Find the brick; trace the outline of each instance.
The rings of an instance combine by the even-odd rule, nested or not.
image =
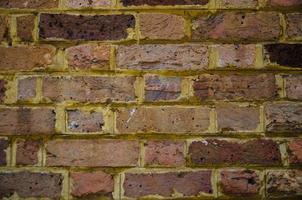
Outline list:
[[[22,41],[26,41],[30,42],[33,41],[33,34],[35,26],[35,16],[33,15],[25,15],[27,16],[23,16],[17,17],[17,35]]]
[[[266,123],[266,129],[268,132],[283,133],[300,133],[302,130],[302,108],[301,104],[299,104],[292,102],[282,102],[284,103],[274,104],[269,104],[265,107]]]
[[[185,134],[194,133],[198,133],[203,132],[207,130],[209,126],[209,115],[210,109],[203,107],[161,107],[149,107],[127,108],[121,108],[116,112],[117,117],[116,126],[119,133],[153,133],[187,133]]]
[[[7,16],[1,15],[0,16],[0,42],[5,41],[9,39],[9,18]],[[0,3],[1,5],[1,1]]]
[[[105,102],[126,102],[135,101],[135,77],[111,77],[83,76],[77,76],[75,77],[46,77],[43,79],[42,94],[44,98],[48,101],[53,101],[58,102],[67,101],[90,102],[90,103]]]
[[[156,44],[149,45],[138,45],[122,46],[118,46],[117,51],[117,67],[121,69],[148,70],[173,70],[177,71],[192,70],[199,70],[207,68],[208,64],[208,49],[206,46],[197,44],[168,44],[164,45]]]
[[[256,8],[258,3],[258,1],[256,0],[219,0],[218,3],[219,6],[220,4],[220,7],[227,8]]]
[[[72,196],[82,198],[87,197],[87,198],[92,195],[99,197],[100,196],[107,197],[111,199],[112,199],[112,193],[114,189],[114,183],[113,176],[104,172],[100,171],[95,171],[97,172],[72,172],[70,176],[71,178],[72,190],[71,192]]]
[[[222,170],[220,174],[220,186],[223,194],[229,195],[232,196],[240,196],[244,197],[257,196],[259,195],[260,187],[260,179],[259,174],[257,171],[247,170]]]
[[[261,74],[257,75],[253,74],[229,74],[225,75],[213,74],[205,74],[201,75],[195,79],[193,84],[194,94],[199,100],[245,100],[249,101],[256,100],[272,99],[277,96],[277,92],[278,88],[275,82],[275,78],[274,74]]]
[[[38,164],[38,156],[41,144],[41,142],[36,140],[18,140],[16,146],[16,164],[19,165],[34,165]]]
[[[7,164],[7,153],[9,145],[9,141],[7,140],[8,139],[0,138],[0,166],[3,166]],[[1,195],[1,191],[0,189],[0,193]]]
[[[229,105],[225,105],[219,104],[221,105],[218,105],[216,110],[217,114],[217,118],[218,128],[221,131],[256,131],[258,128],[260,124],[260,114],[259,109],[258,107],[246,106]]]
[[[98,132],[102,131],[105,123],[103,113],[98,111],[89,111],[73,110],[69,110],[67,111],[68,123],[68,131],[75,132]]]
[[[301,197],[302,191],[302,171],[300,170],[276,170],[272,171],[268,171],[267,174],[267,184],[266,186],[268,197],[282,197],[300,195]]]
[[[37,69],[44,69],[48,66],[52,64],[54,59],[55,53],[55,49],[53,46],[47,45],[41,45],[39,46],[28,46],[6,47],[0,47],[0,66],[2,70],[6,70],[27,71]]]
[[[173,172],[157,173],[133,174],[129,173],[125,174],[124,189],[124,196],[129,197],[135,198],[142,197],[150,195],[159,195],[163,197],[174,197],[174,194],[181,194],[182,197],[199,196],[201,193],[212,194],[213,192],[211,181],[211,171],[196,171],[192,172]]]
[[[55,134],[55,111],[50,108],[27,108],[21,107],[19,108],[0,108],[0,134],[11,135],[17,134],[26,135],[33,134],[37,135],[46,134]]]
[[[61,195],[62,187],[63,177],[60,173],[40,172],[36,172],[23,171],[19,172],[0,172],[0,198],[5,199],[11,197],[15,193],[22,198],[46,198],[59,199]]]
[[[144,144],[145,152],[145,164],[148,166],[175,166],[173,167],[180,166],[184,166],[185,162],[184,153],[184,147],[185,143],[182,141],[174,141],[162,140],[164,141],[156,140],[150,140],[152,141],[148,141]]]
[[[54,8],[58,7],[59,0],[1,0],[0,5],[1,8],[16,8],[27,9],[44,8]]]
[[[183,17],[181,16],[168,14],[152,13],[147,13],[145,14],[140,14],[139,17],[139,26],[140,34],[141,38],[146,39],[164,39],[173,40],[182,39],[185,35],[184,25],[185,21]]]
[[[91,8],[106,7],[110,7],[112,5],[111,0],[68,0],[65,2],[65,6],[71,8]]]
[[[256,51],[256,46],[251,44],[249,45],[221,45],[216,47],[218,58],[218,60],[217,67],[222,68],[230,67],[243,68],[251,68],[255,67]]]
[[[302,162],[302,140],[301,138],[298,138],[291,140],[288,145],[288,149],[289,159],[290,164],[301,164]]]
[[[161,101],[176,100],[180,97],[181,93],[181,78],[177,77],[167,77],[152,75],[150,75],[145,77],[145,100],[148,101]]]
[[[286,86],[285,88],[286,92],[286,96],[290,99],[301,100],[302,98],[302,76],[300,75],[289,75],[284,77],[286,82]]]
[[[97,15],[91,16],[60,14],[41,14],[40,19],[39,28],[40,38],[45,39],[49,39],[54,40],[58,39],[77,40],[118,40],[127,39],[128,35],[128,29],[132,28],[133,29],[135,25],[135,20],[134,16],[130,15]]]
[[[154,6],[161,5],[165,6],[182,5],[204,5],[208,3],[210,1],[208,0],[171,0],[167,1],[157,0],[121,0],[122,4],[125,6],[141,6],[145,5]]]
[[[275,6],[288,7],[292,7],[299,8],[297,7],[302,6],[302,2],[299,0],[268,0],[268,5],[271,6]]]
[[[302,38],[302,14],[300,13],[291,13],[286,15],[287,23],[287,27],[286,31],[287,35],[290,39],[296,39],[298,40]],[[301,4],[302,6],[302,3]]]
[[[47,154],[46,159],[46,166],[69,166],[92,167],[116,167],[137,166],[138,162],[139,152],[139,145],[137,141],[131,140],[106,139],[100,140],[95,139],[91,140],[85,139],[78,140],[75,139],[71,140],[55,140],[47,142],[46,151]]]
[[[193,27],[192,38],[195,40],[206,40],[229,41],[274,41],[278,39],[281,29],[279,23],[279,18],[278,13],[270,12],[251,12],[247,13],[239,12],[220,12],[222,13],[204,15],[197,17],[193,22]]]
[[[2,103],[3,102],[5,98],[6,86],[7,82],[5,80],[1,80],[0,78],[0,103]]]
[[[279,149],[277,143],[271,140],[267,139],[257,139],[245,141],[233,140],[206,139],[206,140],[193,142],[189,147],[189,151],[190,159],[193,165],[201,166],[206,165],[212,166],[213,165],[258,165],[262,166],[279,165],[281,164],[281,158]]]
[[[289,67],[301,68],[302,66],[302,56],[301,58],[302,50],[302,44],[266,44],[268,45],[264,45],[265,53],[268,64],[272,63],[275,64],[282,66]]]
[[[27,77],[18,80],[18,100],[24,101],[29,100],[31,100],[36,97],[37,77]]]
[[[110,58],[110,46],[106,45],[98,44],[83,44],[85,45],[80,45],[68,48],[66,51],[66,55],[68,63],[69,66],[73,69],[90,69],[105,70],[109,70],[110,64],[109,60]]]

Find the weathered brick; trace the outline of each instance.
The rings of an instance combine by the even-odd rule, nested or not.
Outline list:
[[[0,198],[5,199],[11,197],[15,193],[22,198],[43,198],[60,199],[62,188],[63,177],[60,173],[40,172],[35,172],[24,171],[20,172],[0,172]]]
[[[286,84],[286,94],[289,99],[293,99],[300,100],[302,99],[302,76],[300,75],[287,75],[289,76],[285,76]]]
[[[85,197],[89,198],[89,196],[95,196],[99,197],[103,196],[104,197],[108,197],[112,200],[112,193],[114,189],[114,183],[113,176],[110,175],[101,171],[98,171],[94,172],[72,172],[70,176],[71,178],[72,190],[71,192],[72,196],[77,197],[83,198]]]
[[[218,105],[216,110],[217,114],[217,117],[218,129],[222,131],[253,131],[257,130],[257,129],[260,124],[260,114],[259,109],[258,107],[246,106],[240,106],[227,104],[223,105],[222,104]]]
[[[247,170],[222,170],[220,174],[220,186],[223,194],[229,195],[232,196],[239,196],[246,197],[255,196],[259,195],[260,187],[260,179],[259,174],[257,171]]]
[[[268,45],[264,45],[264,47],[266,54],[267,62],[269,63],[273,63],[277,64],[281,66],[290,67],[302,68],[302,56],[301,58],[302,50],[302,44],[266,44]]]
[[[164,107],[149,107],[127,108],[122,108],[118,109],[117,113],[117,120],[116,125],[119,133],[138,133],[145,132],[150,133],[154,132],[161,133],[187,133],[185,134],[203,132],[207,130],[209,126],[209,115],[210,109],[205,107]]]
[[[69,66],[74,69],[94,69],[105,70],[109,70],[110,64],[109,60],[110,58],[110,46],[106,45],[98,44],[83,44],[85,45],[80,45],[68,48],[66,51],[66,55],[68,63]]]
[[[157,6],[162,5],[166,6],[179,5],[204,5],[208,3],[210,1],[208,0],[171,0],[167,1],[159,0],[121,0],[122,4],[125,6],[144,6],[142,5]]]
[[[218,59],[217,67],[222,68],[229,67],[246,68],[250,68],[255,67],[256,50],[256,46],[251,44],[249,45],[220,45],[216,47]]]
[[[302,13],[291,13],[286,15],[287,23],[287,27],[286,31],[287,35],[290,39],[298,39],[296,40],[302,39]],[[302,1],[301,4],[302,6]]]
[[[181,78],[177,77],[167,77],[152,75],[150,75],[145,77],[145,100],[148,101],[159,101],[172,100],[176,100],[180,97],[181,93]]]
[[[176,39],[182,39],[185,35],[184,25],[185,21],[183,17],[181,16],[168,14],[154,13],[146,13],[144,14],[140,14],[139,17],[139,21],[140,37],[144,39],[167,39],[171,40]]]
[[[34,165],[38,164],[38,156],[40,148],[41,142],[36,140],[18,140],[16,146],[16,164],[19,165]]]
[[[267,174],[267,183],[266,187],[268,196],[271,197],[282,197],[289,196],[302,195],[302,171],[300,170],[276,170],[272,171],[268,171]]]
[[[221,12],[223,13],[204,15],[200,16],[193,20],[193,27],[192,38],[195,40],[207,40],[232,41],[266,41],[277,40],[281,31],[279,23],[279,18],[278,13],[268,12],[250,12],[246,13],[240,12]]]
[[[8,83],[4,80],[1,80],[0,78],[0,103],[2,103],[4,101],[6,89],[6,83]]]
[[[25,71],[37,69],[44,69],[49,65],[53,63],[53,59],[55,55],[55,49],[53,46],[47,45],[41,45],[39,46],[28,46],[6,47],[0,47],[0,68],[3,70],[16,70],[20,71],[23,70]]]
[[[128,35],[127,29],[134,28],[135,24],[135,20],[134,16],[130,15],[98,15],[90,16],[62,14],[41,14],[40,16],[39,31],[41,39],[50,39],[54,40],[58,39],[79,40],[116,40],[127,39]]]
[[[17,134],[27,135],[32,134],[55,134],[55,113],[53,109],[47,108],[27,108],[22,107],[18,108],[0,108],[0,134],[10,135]]]
[[[136,198],[151,195],[159,195],[163,197],[172,197],[176,194],[180,194],[184,197],[196,196],[200,196],[201,193],[212,194],[213,192],[211,181],[211,171],[195,171],[193,172],[177,172],[155,173],[136,174],[128,173],[125,175],[124,188],[124,196]]]
[[[283,133],[300,133],[302,130],[302,108],[301,104],[299,104],[292,102],[282,102],[284,103],[273,104],[269,104],[265,107],[266,121],[266,129],[268,132]]]
[[[168,44],[166,45],[152,44],[150,45],[141,45],[119,46],[117,50],[117,64],[118,68],[124,69],[147,70],[174,70],[178,71],[189,70],[200,70],[208,67],[208,49],[206,46],[197,44]]]
[[[72,8],[91,8],[106,7],[110,7],[112,5],[112,1],[110,0],[69,0],[65,1],[65,6]]]
[[[278,88],[275,82],[275,78],[274,74],[258,74],[260,75],[234,74],[221,75],[217,74],[204,74],[206,75],[201,75],[197,78],[194,81],[193,87],[195,96],[201,100],[246,100],[248,101],[255,100],[272,99],[277,96],[277,92]]]
[[[58,7],[59,0],[1,0],[0,3],[0,7],[3,8],[17,8],[26,9],[43,8],[54,8]]]
[[[9,141],[7,139],[1,138],[0,139],[0,166],[6,165],[7,163],[7,151],[9,150],[7,150],[9,146]],[[0,195],[1,193],[1,188],[0,190]]]
[[[185,143],[182,141],[154,140],[150,140],[152,141],[149,141],[144,144],[145,148],[145,164],[148,166],[182,166],[185,164],[184,151],[184,147]]]
[[[297,7],[302,6],[302,4],[301,0],[268,0],[268,5],[271,6],[279,6],[288,7],[292,7],[299,8]]]
[[[99,132],[103,130],[103,127],[105,123],[104,120],[103,113],[98,111],[92,111],[72,110],[68,110],[67,113],[68,121],[68,125],[67,127],[69,131],[74,132]]]
[[[37,78],[35,77],[27,77],[18,80],[18,100],[31,100],[36,97],[36,90]]]
[[[78,76],[76,77],[45,77],[43,80],[43,86],[42,92],[44,99],[57,102],[66,101],[74,101],[95,103],[98,102],[124,102],[135,101],[135,91],[134,87],[135,81],[135,77],[108,77],[86,76]]]
[[[218,0],[218,4],[220,7],[227,8],[256,8],[258,3],[258,1],[256,0]]]
[[[0,42],[5,41],[9,39],[9,18],[7,16],[1,15],[0,16]]]
[[[35,16],[33,15],[28,15],[24,16],[21,16],[17,17],[17,36],[23,41],[29,41],[27,42],[33,41],[33,33],[35,26]]]
[[[268,139],[257,139],[245,141],[245,142],[237,140],[230,140],[208,139],[206,140],[193,142],[189,147],[189,151],[190,159],[193,165],[199,165],[197,166],[206,165],[220,165],[224,164],[231,165],[259,165],[263,166],[272,165],[281,165],[281,158],[279,148],[276,142]]]
[[[137,141],[131,140],[106,139],[102,140],[90,140],[84,139],[78,140],[75,139],[71,140],[55,140],[47,142],[46,151],[47,154],[46,159],[46,166],[83,166],[92,167],[105,166],[112,167],[133,166],[137,166],[138,162],[139,152],[139,145]]]
[[[298,138],[291,140],[288,145],[288,149],[289,159],[290,164],[301,164],[302,162],[302,140],[301,138]]]

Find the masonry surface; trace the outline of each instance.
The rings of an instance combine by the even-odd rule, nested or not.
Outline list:
[[[61,200],[77,200],[192,199],[302,199],[302,0],[0,0],[0,199]]]

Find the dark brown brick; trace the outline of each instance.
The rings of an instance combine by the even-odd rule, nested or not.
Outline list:
[[[10,198],[15,192],[19,197],[24,198],[34,197],[37,198],[45,198],[60,199],[62,188],[63,176],[57,173],[41,172],[31,172],[26,171],[22,172],[0,172],[0,198]]]
[[[246,141],[244,142],[236,140],[229,140],[207,139],[209,140],[198,141],[192,143],[189,147],[189,153],[192,164],[200,166],[203,165],[220,165],[224,164],[231,165],[277,165],[281,164],[281,158],[279,148],[276,142],[266,139],[258,139]]]
[[[210,1],[208,0],[121,0],[122,4],[125,6],[141,6],[143,5],[156,6],[165,5],[163,6],[181,5],[204,5],[208,3]]]
[[[5,8],[22,8],[26,9],[43,8],[53,8],[58,7],[59,0],[1,0],[0,3],[0,7]]]
[[[9,32],[9,18],[7,16],[1,15],[0,16],[0,42],[5,41],[7,41],[9,38],[10,37]]]
[[[2,103],[4,101],[6,89],[6,83],[8,83],[4,80],[1,80],[0,78],[0,103]]]
[[[302,13],[291,13],[286,15],[287,23],[287,27],[286,31],[287,35],[290,39],[297,40],[302,40]],[[302,0],[301,2],[301,8],[302,6]]]
[[[38,155],[41,143],[40,141],[34,140],[19,140],[16,145],[16,164],[19,165],[34,165],[38,164]]]
[[[302,56],[301,58],[302,52],[302,44],[266,44],[268,45],[264,45],[264,47],[266,54],[267,59],[269,63],[275,63],[281,66],[289,67],[302,68]]]
[[[200,193],[205,193],[212,194],[213,192],[211,181],[211,171],[197,171],[193,172],[175,172],[157,173],[135,174],[127,173],[125,176],[125,180],[123,185],[125,190],[124,196],[129,197],[135,198],[142,197],[149,195],[159,195],[163,197],[173,197],[174,193],[180,194],[184,197],[196,196],[200,196]]]
[[[0,139],[0,166],[6,165],[7,163],[7,149],[9,146],[9,141],[7,139],[1,138]],[[1,192],[1,188],[0,190]]]
[[[118,40],[125,39],[128,37],[127,28],[134,28],[135,24],[135,20],[134,16],[130,15],[111,15],[79,16],[75,15],[61,14],[41,14],[39,26],[40,30],[39,32],[42,39],[53,39],[84,40]]]
[[[28,16],[23,16],[17,17],[17,36],[23,41],[29,41],[27,42],[33,41],[33,33],[35,26],[35,16],[33,15],[26,15]]]

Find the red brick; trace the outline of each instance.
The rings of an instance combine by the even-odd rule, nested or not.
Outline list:
[[[269,197],[287,197],[299,195],[300,197],[302,193],[302,171],[300,170],[275,170],[273,171],[268,171],[266,177],[267,175],[267,183],[266,188],[268,196]]]
[[[195,40],[206,40],[231,41],[274,41],[278,39],[281,32],[278,13],[270,12],[250,12],[246,13],[240,12],[223,12],[219,13],[204,15],[200,16],[193,20],[193,29],[192,38]]]
[[[298,6],[302,6],[302,4],[301,0],[268,0],[268,5],[273,6],[278,6],[289,7],[293,7],[298,8]]]
[[[0,78],[0,102],[1,104],[4,100],[6,95],[5,94],[6,90],[6,86],[7,82],[5,80],[1,80]]]
[[[121,0],[122,4],[125,6],[141,6],[145,5],[154,6],[158,6],[162,5],[164,6],[181,5],[204,5],[208,3],[210,1],[208,0],[171,0],[167,1],[159,0]]]
[[[95,172],[72,172],[70,176],[71,178],[72,190],[71,192],[72,196],[81,198],[85,197],[89,198],[89,196],[93,195],[99,197],[107,197],[112,198],[112,193],[114,189],[114,183],[113,176],[112,176],[101,171],[97,171]]]
[[[256,100],[272,99],[277,96],[277,86],[275,82],[275,78],[274,74],[261,74],[257,75],[237,74],[229,74],[225,75],[213,74],[204,74],[195,79],[193,85],[194,93],[197,98],[201,100],[245,100],[249,101]]]
[[[43,8],[54,8],[58,7],[59,0],[1,0],[0,5],[0,7],[5,8],[22,8],[26,9]]]
[[[0,108],[0,134],[10,135],[19,134],[25,135],[34,134],[55,134],[55,113],[53,109],[49,108],[27,108],[22,107],[18,108]]]
[[[268,132],[283,133],[300,133],[302,130],[302,108],[301,104],[298,104],[294,102],[282,102],[284,103],[273,104],[269,104],[265,107],[266,119],[266,129]]]
[[[167,77],[152,75],[150,75],[145,77],[145,100],[148,101],[161,101],[176,100],[180,97],[181,93],[181,78],[177,77]]]
[[[145,164],[148,166],[182,166],[185,164],[184,151],[184,147],[185,143],[182,141],[174,141],[162,140],[164,141],[157,140],[153,140],[145,143]]]
[[[60,173],[40,172],[36,172],[23,171],[19,172],[0,172],[0,189],[1,187],[0,198],[5,199],[11,197],[15,192],[19,197],[23,198],[41,198],[60,199],[61,195],[62,187],[63,177]]]
[[[300,75],[288,75],[290,76],[285,76],[286,84],[286,94],[289,99],[301,100],[302,98],[302,76]]]
[[[7,154],[9,145],[9,141],[8,140],[4,138],[0,138],[0,166],[3,166],[7,164]],[[1,195],[1,191],[0,193]]]
[[[53,46],[47,45],[41,45],[39,46],[27,46],[5,47],[0,47],[0,66],[2,70],[8,70],[25,71],[37,69],[44,69],[49,65],[53,63],[53,61],[55,54],[55,49]]]
[[[259,195],[260,187],[260,179],[259,174],[257,171],[247,170],[222,170],[220,174],[220,186],[223,194],[229,195],[232,196],[240,196],[244,197],[257,196]]]
[[[251,44],[247,45],[221,45],[216,47],[218,56],[218,60],[217,67],[222,68],[230,67],[243,68],[251,68],[255,67],[256,50],[256,46]]]
[[[290,164],[302,164],[302,140],[301,138],[297,138],[292,140],[291,140],[288,145],[288,149],[289,159]]]
[[[287,35],[290,39],[298,39],[296,40],[302,39],[302,13],[291,13],[286,15],[287,23],[287,27],[286,31]],[[302,6],[302,1],[301,4]]]
[[[259,108],[250,106],[251,107],[245,106],[239,106],[231,104],[222,104],[218,105],[216,110],[217,114],[218,128],[221,131],[256,131],[258,127],[260,124],[260,115]]]
[[[209,126],[209,115],[210,109],[203,107],[171,107],[173,106],[164,107],[149,107],[127,108],[120,108],[117,112],[117,129],[119,133],[184,133],[198,133],[203,132],[207,130]]]
[[[9,31],[10,33],[9,26],[9,17],[2,15],[0,15],[0,42],[5,41],[9,39]],[[0,3],[1,5],[1,1]]]
[[[18,100],[22,100],[26,101],[27,100],[31,100],[36,97],[36,92],[37,78],[35,77],[25,77],[27,78],[22,78],[18,80]]]
[[[91,8],[106,7],[110,7],[112,5],[111,0],[68,0],[66,1],[65,2],[65,6],[72,8]]]
[[[181,197],[200,196],[201,193],[212,194],[213,192],[211,181],[211,171],[196,171],[192,172],[176,172],[156,173],[134,174],[127,173],[125,176],[125,180],[123,185],[125,190],[124,196],[129,197],[135,198],[142,197],[149,195],[159,195],[163,197],[173,197],[175,193],[183,195]]]
[[[141,38],[146,39],[166,39],[171,40],[182,39],[185,35],[185,27],[184,25],[185,21],[183,17],[181,16],[168,14],[154,13],[147,13],[143,14],[139,14],[139,26],[140,34]]]
[[[262,166],[279,165],[281,164],[281,158],[279,148],[277,143],[271,140],[267,139],[257,139],[245,141],[233,140],[228,140],[208,139],[206,140],[193,142],[189,147],[189,153],[192,164],[200,166],[205,165],[210,165],[208,166],[217,165],[258,165]]]
[[[19,165],[34,165],[38,164],[38,156],[41,144],[41,142],[36,140],[19,140],[16,145],[16,164]]]
[[[92,140],[84,139],[78,140],[75,139],[71,140],[55,140],[47,142],[46,151],[47,154],[46,159],[46,166],[63,166],[100,167],[100,166],[109,167],[137,166],[138,162],[139,152],[139,145],[137,141],[131,140],[127,141],[127,140],[110,139],[98,140],[94,139]]]
[[[227,8],[256,8],[258,4],[258,1],[256,0],[218,0],[218,5],[220,5],[220,7]]]
[[[104,120],[103,113],[98,111],[92,111],[72,110],[68,110],[67,113],[68,121],[68,125],[67,127],[69,131],[74,132],[98,132],[102,131],[105,123]]]
[[[43,88],[42,95],[46,101],[53,101],[58,102],[67,101],[90,102],[90,103],[105,102],[126,102],[135,101],[136,98],[135,93],[135,77],[117,77],[119,76],[113,77],[85,76],[67,77],[60,77],[45,77],[43,80]]]
[[[117,51],[117,67],[121,69],[148,70],[173,70],[177,71],[192,70],[201,70],[207,68],[208,64],[208,49],[206,46],[197,44],[168,44],[164,45],[156,44],[152,44],[148,45],[138,45],[122,46],[118,46]]]
[[[45,39],[58,40],[56,39],[79,40],[118,40],[127,39],[128,35],[127,29],[134,28],[135,24],[135,20],[134,16],[121,14],[122,15],[93,15],[95,16],[87,15],[83,16],[64,14],[41,14],[40,17],[39,30],[40,38]]]
[[[33,33],[35,26],[35,16],[33,15],[25,15],[27,16],[23,16],[17,17],[17,36],[23,41],[29,41],[27,42],[33,41]]]
[[[105,70],[109,70],[110,65],[109,61],[110,57],[110,46],[106,45],[98,44],[83,44],[85,45],[80,45],[68,48],[66,51],[66,55],[68,63],[69,66],[73,69],[90,69]]]

